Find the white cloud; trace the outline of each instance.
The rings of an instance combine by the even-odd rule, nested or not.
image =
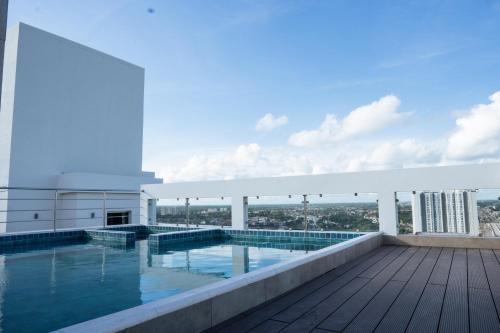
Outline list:
[[[258,177],[297,175],[319,173],[322,168],[318,165],[314,165],[312,160],[302,154],[296,154],[280,148],[270,149],[263,150],[259,145],[254,143],[247,145],[241,145],[234,150],[228,151],[222,151],[205,154],[196,154],[186,159],[177,166],[170,165],[162,169],[159,176],[164,178],[166,182],[213,180]]]
[[[327,114],[323,122],[318,129],[310,130],[306,130],[292,134],[287,142],[291,145],[298,147],[305,147],[316,146],[321,144],[338,142],[361,136],[381,129],[403,118],[407,113],[396,112],[400,105],[400,101],[395,95],[388,95],[370,104],[359,107],[350,112],[346,117],[339,121],[334,115]]]
[[[175,166],[171,165],[162,169],[159,175],[169,182],[243,178],[316,174],[350,171],[371,170],[417,166],[439,163],[441,154],[433,145],[418,143],[411,138],[394,143],[388,142],[374,142],[358,146],[346,145],[342,149],[334,148],[312,149],[306,152],[289,147],[273,148],[261,148],[258,144],[241,145],[234,150],[214,152],[207,154],[197,154],[186,158],[179,164]]]
[[[467,112],[460,115],[456,122],[457,128],[448,136],[440,136],[429,142],[423,142],[412,139],[405,139],[393,141],[376,141],[372,140],[352,141],[347,140],[383,127],[405,115],[397,112],[398,99],[393,96],[387,96],[369,105],[357,108],[339,122],[334,116],[328,115],[318,130],[301,132],[301,144],[312,147],[306,150],[289,146],[269,148],[262,147],[255,143],[237,146],[233,149],[180,156],[174,159],[171,155],[155,155],[155,159],[145,164],[147,168],[158,171],[158,176],[162,177],[168,182],[298,175],[353,171],[389,169],[462,163],[466,161],[481,162],[491,162],[500,161],[500,91],[490,96],[491,103],[473,107]],[[346,140],[342,145],[319,145],[320,143],[341,141]]]
[[[198,154],[191,157],[179,168],[169,167],[163,175],[166,181],[189,181],[198,180],[221,179],[230,179],[239,176],[249,176],[247,170],[257,163],[261,153],[261,148],[257,143],[252,143],[247,145],[240,145],[235,151],[227,152],[219,152],[208,155],[206,154]]]
[[[498,157],[500,154],[500,90],[489,97],[491,103],[487,104],[482,104],[475,106],[465,115],[457,118],[455,131],[449,136],[446,152],[446,158],[453,160],[468,160],[482,158]]]
[[[347,162],[346,171],[378,170],[387,169],[392,169],[430,165],[440,163],[441,157],[441,153],[439,149],[433,145],[420,143],[413,139],[406,139],[396,143],[387,142],[376,145],[372,151],[362,154],[351,159]]]
[[[287,116],[283,116],[275,117],[272,113],[268,113],[265,115],[260,119],[258,121],[255,127],[256,131],[271,131],[276,128],[286,125],[288,122],[288,118]]]

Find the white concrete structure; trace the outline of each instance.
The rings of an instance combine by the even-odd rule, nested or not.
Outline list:
[[[421,168],[379,171],[344,173],[319,175],[231,180],[143,185],[142,188],[155,197],[161,199],[188,198],[198,197],[203,198],[213,198],[223,196],[232,198],[232,222],[233,228],[247,228],[247,216],[245,210],[245,200],[251,196],[280,196],[310,194],[377,193],[379,209],[380,230],[390,235],[398,234],[396,196],[396,192],[429,191],[439,192],[443,190],[464,189],[493,189],[500,188],[500,164],[471,165]]]
[[[5,62],[0,117],[0,186],[15,188],[1,194],[10,200],[0,200],[0,217],[1,231],[15,231],[53,228],[55,218],[59,227],[83,227],[102,224],[107,213],[114,210],[130,213],[131,223],[139,223],[140,211],[139,184],[158,182],[153,173],[142,172],[144,69],[87,47],[24,24],[19,24],[8,31],[5,52]],[[102,189],[114,191],[105,203]],[[34,189],[57,189],[63,189],[57,193],[57,201],[54,207],[55,191]]]
[[[479,225],[476,194],[476,190],[447,190],[438,192],[414,192],[412,196],[413,212],[413,225],[414,231],[416,230],[431,233],[435,232],[442,233],[466,233],[478,235],[479,231]]]

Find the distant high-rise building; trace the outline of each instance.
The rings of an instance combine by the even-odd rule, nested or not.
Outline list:
[[[468,233],[475,235],[479,233],[476,192],[471,190],[448,190],[439,192],[417,192],[413,193],[412,204],[413,227],[415,233],[421,232]]]

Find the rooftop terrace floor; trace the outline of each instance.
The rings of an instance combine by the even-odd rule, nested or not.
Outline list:
[[[212,329],[211,332],[338,332],[500,332],[500,250],[384,246],[353,261],[343,265],[278,298],[248,311]]]

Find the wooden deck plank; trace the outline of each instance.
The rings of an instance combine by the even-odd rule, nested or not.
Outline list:
[[[470,326],[470,332],[475,332],[479,333],[486,332],[500,332],[500,324],[490,290],[469,288],[469,304]]]
[[[308,332],[315,328],[318,324],[330,315],[334,311],[363,287],[370,281],[370,279],[362,278],[354,278],[351,282],[326,299],[312,310],[307,313],[286,327],[282,332],[287,333],[297,332],[296,333]]]
[[[278,332],[284,328],[287,324],[287,323],[272,320],[268,320],[247,332],[254,333],[273,333]]]
[[[358,314],[385,285],[418,250],[419,249],[411,247],[413,248],[409,248],[398,257],[376,276],[365,286],[357,293],[319,325],[319,328],[337,331],[342,331]]]
[[[395,247],[383,246],[337,268],[310,282],[305,284],[265,305],[251,310],[239,318],[223,324],[211,331],[216,332],[226,333],[237,332],[245,332],[253,328],[292,305],[300,301],[305,297],[324,286],[328,283],[348,272],[352,269],[361,265],[368,265],[373,262],[374,263],[396,249]]]
[[[496,257],[494,252],[492,250],[482,249],[480,252],[488,281],[497,312],[497,316],[500,316],[500,265]]]
[[[427,283],[436,264],[441,252],[441,248],[432,248],[428,253],[409,281],[390,308],[380,323],[376,330],[378,332],[405,332],[406,329],[418,304]]]
[[[439,332],[446,333],[454,333],[469,332],[469,327],[467,277],[467,255],[465,249],[455,249],[451,267],[446,291],[439,326]]]
[[[367,269],[369,269],[374,266],[382,266],[384,267],[392,260],[405,250],[404,248],[396,248],[383,257],[373,257],[362,264],[354,268],[350,271],[328,284],[307,296],[300,301],[292,305],[285,310],[273,316],[273,319],[286,322],[292,322],[304,314],[312,309],[335,292],[350,282],[355,277]]]
[[[497,315],[499,318],[500,320],[500,291],[493,291],[491,292],[492,296],[493,300],[494,300],[495,306],[497,310]]]
[[[411,287],[417,280],[415,277],[423,261],[427,256],[429,252],[430,248],[419,248],[416,254],[410,258],[406,264],[395,274],[391,280],[374,298],[349,325],[345,330],[352,332],[360,331],[364,332],[367,331],[371,332],[376,329],[377,325],[386,317],[386,312],[393,307],[393,303],[401,296],[400,292],[406,289],[407,291],[412,289]],[[435,255],[431,262],[432,266],[429,270],[428,274],[430,274],[439,254],[435,249],[431,252]],[[390,282],[402,282],[401,287]],[[391,291],[385,291],[385,288],[391,288],[395,289]],[[409,290],[407,282],[412,282]],[[423,284],[425,285],[428,275]],[[428,258],[425,262],[429,262]],[[419,292],[418,297],[421,297]],[[414,302],[417,303],[418,299]],[[404,327],[406,328],[406,323]]]
[[[484,266],[482,260],[479,250],[475,249],[467,249],[468,284],[468,288],[485,289],[489,290],[488,280],[487,279]]]
[[[334,279],[334,272],[333,270],[306,284],[299,287],[271,302],[251,310],[228,322],[222,324],[212,330],[214,332],[226,333],[237,332],[245,332],[257,326],[270,318],[277,313],[283,310],[293,304],[299,301],[306,296],[325,285],[333,279]]]
[[[500,265],[500,250],[494,250],[494,252],[496,256],[497,260],[499,263]]]
[[[410,322],[405,332],[408,333],[437,332],[439,325],[440,315],[446,289],[445,285],[437,284],[427,284],[427,285],[417,306]]]
[[[398,257],[403,251],[409,249],[407,248],[402,248],[398,248],[399,252],[396,251],[387,256],[376,265],[374,265],[359,274],[358,276],[364,278],[373,278],[378,274],[385,269],[386,266],[392,263],[394,259]],[[410,252],[411,251],[415,252],[416,250],[415,248],[411,248]]]
[[[403,247],[383,247],[336,269],[264,305],[255,308],[235,318],[212,332],[314,332],[318,333],[337,332],[387,332],[391,333],[440,332],[500,332],[500,251],[491,250]]]
[[[500,292],[500,265],[497,260],[492,250],[482,249],[480,251],[484,267],[489,284],[492,291],[496,291]]]
[[[405,285],[405,282],[391,280],[382,289],[368,304],[345,329],[344,332],[372,332],[376,327],[399,294]]]
[[[423,248],[419,248],[416,254],[399,270],[391,280],[405,282],[409,281],[409,280],[417,269],[423,259],[427,254],[430,248],[426,247],[421,247]]]
[[[429,280],[430,285],[431,284],[446,285],[448,280],[453,254],[453,248],[444,248],[441,253],[439,258]]]

